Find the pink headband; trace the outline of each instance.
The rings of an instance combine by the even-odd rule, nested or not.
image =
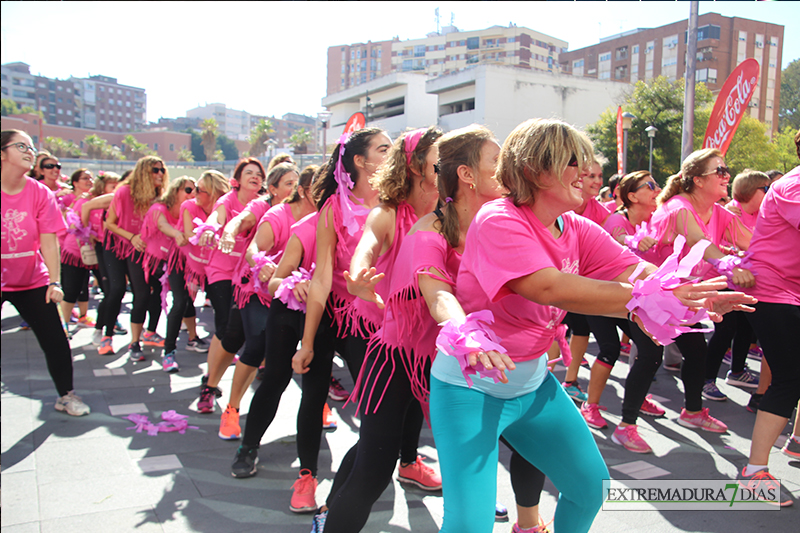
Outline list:
[[[421,138],[428,129],[422,128],[406,134],[404,141],[404,150],[406,154],[407,163],[410,167],[412,155],[418,144]]]

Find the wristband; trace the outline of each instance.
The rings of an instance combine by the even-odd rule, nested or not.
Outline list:
[[[749,271],[752,267],[750,260],[752,253],[748,252],[740,252],[742,255],[727,255],[720,259],[709,259],[707,260],[718,272],[726,277],[728,281],[728,288],[734,290],[735,290],[735,286],[733,283],[733,268],[748,269]]]
[[[496,351],[507,355],[506,349],[500,344],[500,339],[485,324],[492,324],[494,320],[493,314],[487,310],[470,313],[464,321],[448,320],[439,324],[442,328],[436,340],[436,347],[445,354],[455,357],[458,361],[468,386],[471,387],[473,383],[469,376],[476,373],[481,377],[491,377],[495,383],[500,382],[501,372],[495,368],[487,370],[479,360],[475,366],[470,366],[468,356],[472,353],[483,351]]]
[[[301,267],[297,270],[292,272],[290,276],[282,280],[278,288],[275,292],[274,297],[286,304],[287,308],[291,310],[306,312],[306,303],[298,300],[294,295],[293,290],[298,283],[312,279],[315,263],[312,263],[310,271]]]
[[[56,281],[55,282],[51,282],[48,284],[48,288],[50,286],[54,286],[60,289],[62,288],[61,283]]]

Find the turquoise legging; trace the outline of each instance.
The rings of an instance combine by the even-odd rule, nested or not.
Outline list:
[[[603,501],[602,479],[609,479],[609,473],[590,431],[575,405],[551,373],[540,388],[529,394],[513,399],[499,399],[475,390],[448,384],[431,377],[430,408],[431,425],[438,453],[443,482],[444,516],[441,532],[466,532],[485,533],[493,530],[497,486],[498,440],[501,435],[527,460],[542,471],[560,491],[554,524],[556,532],[587,533]]]

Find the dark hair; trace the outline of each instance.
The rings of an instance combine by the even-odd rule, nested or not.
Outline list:
[[[770,179],[772,181],[776,180],[784,175],[784,172],[774,169],[766,172],[766,174]]]
[[[233,178],[237,183],[233,190],[238,190],[241,177],[243,171],[246,166],[250,164],[254,164],[258,167],[261,172],[262,176],[262,184],[266,177],[266,173],[262,164],[257,158],[251,157],[243,158],[237,163],[234,171]]]
[[[634,192],[637,187],[646,179],[651,176],[650,172],[645,170],[640,170],[627,174],[620,180],[619,191],[619,196],[623,203],[619,211],[630,208],[632,203],[628,197],[629,193]]]
[[[375,127],[356,130],[349,138],[345,144],[345,152],[342,162],[345,170],[349,173],[354,184],[358,183],[358,173],[354,161],[355,155],[366,156],[372,137],[385,131]],[[336,192],[338,185],[335,179],[334,174],[339,155],[341,145],[337,144],[332,153],[324,171],[316,181],[312,193],[317,200],[317,208],[321,209],[329,197]]]
[[[133,173],[133,169],[128,169],[130,170],[126,170],[122,175],[119,180],[119,182],[121,182],[125,180]]]
[[[619,183],[623,176],[619,174],[613,174],[609,179],[608,184],[610,196],[615,199],[617,197],[615,189],[616,189]]]
[[[0,146],[6,147],[15,135],[29,135],[25,132],[20,130],[12,129],[10,130],[3,130],[0,134]]]
[[[70,181],[70,185],[73,190],[75,189],[75,182],[79,181],[81,177],[84,173],[89,173],[89,170],[86,168],[81,168],[77,170],[71,175]]]
[[[322,167],[315,165],[309,165],[302,170],[299,174],[299,179],[296,186],[292,192],[283,202],[291,204],[301,200],[299,193],[300,189],[306,190],[306,194],[310,194],[309,190]]]
[[[284,175],[285,175],[291,172],[295,172],[299,174],[299,170],[294,163],[284,162],[276,165],[271,169],[267,175],[266,182],[267,186],[277,187]]]

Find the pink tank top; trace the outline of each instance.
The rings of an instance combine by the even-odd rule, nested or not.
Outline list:
[[[130,190],[130,185],[126,184],[116,188],[112,202],[118,218],[117,225],[124,230],[136,234],[140,234],[142,229],[143,219],[143,214],[136,211]],[[113,232],[109,231],[106,233],[104,245],[107,250],[113,251],[119,259],[126,259],[133,256],[135,249],[129,240],[122,237]]]
[[[178,225],[179,219],[172,217],[167,207],[162,203],[154,203],[145,215],[142,232],[142,237],[146,244],[146,248],[143,257],[143,267],[147,275],[154,273],[158,265],[162,261],[166,261],[175,247],[175,240],[161,231],[157,226],[158,218],[163,215],[166,219],[168,224],[173,228]]]
[[[84,264],[81,258],[80,248],[81,244],[78,240],[76,236],[67,233],[61,243],[61,263],[88,269],[95,265],[88,265]],[[76,213],[78,218],[80,217],[81,207],[85,203],[90,199],[81,197],[75,201],[69,211]]]
[[[319,212],[313,212],[291,226],[291,233],[297,237],[303,247],[303,258],[299,266],[310,272],[312,267],[316,261],[316,231],[319,218]]]
[[[187,284],[194,284],[200,286],[204,285],[206,278],[206,270],[212,251],[211,247],[203,247],[189,243],[187,245],[175,249],[170,257],[169,266],[170,271],[177,269],[183,268],[185,277]],[[180,230],[184,231],[183,224],[184,212],[188,211],[190,220],[198,218],[205,222],[208,216],[202,208],[196,203],[196,199],[188,199],[181,206],[181,213],[179,218]]]
[[[235,269],[249,242],[250,237],[253,232],[243,232],[236,236],[233,251],[229,254],[222,253],[218,248],[214,248],[211,254],[206,270],[209,285],[224,280],[232,280]],[[237,190],[232,190],[220,198],[214,206],[214,211],[220,206],[225,207],[226,217],[226,223],[230,221],[242,211],[245,207],[238,199]],[[223,228],[219,228],[218,235],[221,235]]]

